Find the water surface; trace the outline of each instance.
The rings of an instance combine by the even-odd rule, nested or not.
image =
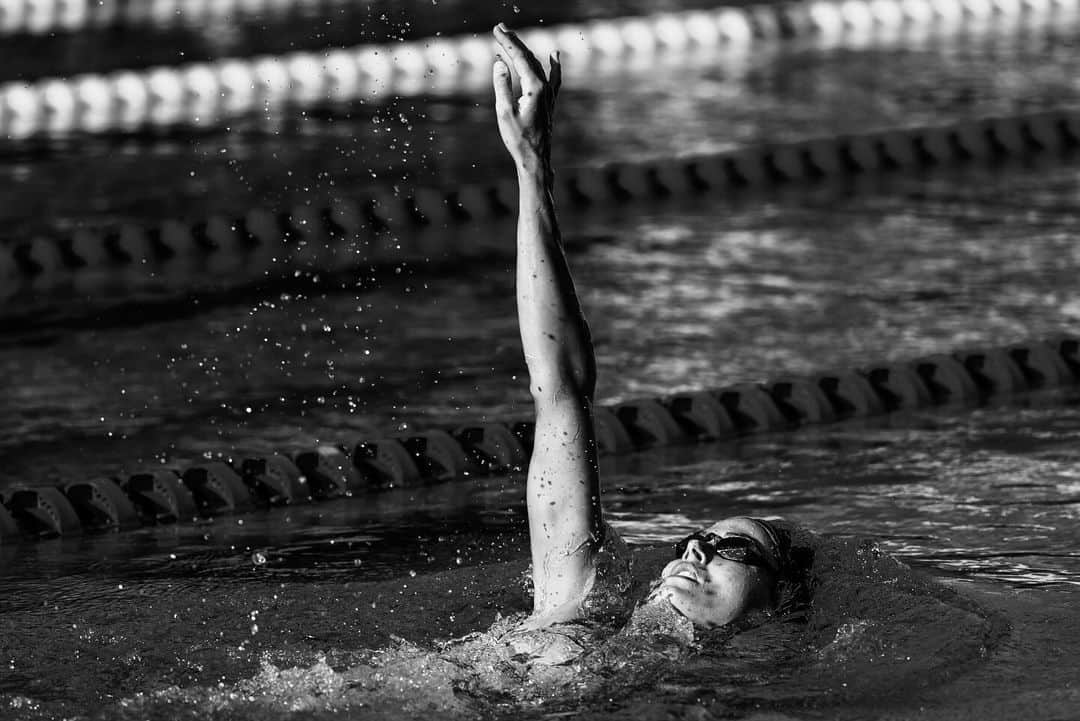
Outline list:
[[[767,624],[704,646],[678,664],[658,665],[648,683],[603,697],[562,695],[537,708],[484,699],[489,716],[826,718],[1067,718],[1077,709],[1080,475],[1078,399],[1074,389],[976,409],[932,411],[604,460],[608,515],[655,573],[671,542],[721,515],[784,515],[844,548],[816,602],[822,625]],[[460,699],[431,661],[437,642],[486,628],[502,613],[524,610],[525,536],[521,477],[509,476],[367,494],[360,497],[128,532],[0,546],[0,714],[13,719],[84,718],[390,718],[437,715],[425,703],[458,712]],[[772,198],[708,197],[563,216],[570,259],[596,340],[603,401],[1010,342],[1080,328],[1075,234],[1080,173],[1064,161],[882,181],[875,189],[831,184]],[[138,298],[123,314],[109,313],[126,295],[98,296],[60,288],[35,324],[21,323],[0,338],[0,487],[118,474],[239,450],[261,452],[530,414],[513,304],[510,226],[466,230],[494,252],[476,261],[420,263],[220,296]],[[1075,30],[1061,27],[1016,37],[827,51],[792,44],[739,58],[668,58],[648,67],[602,63],[570,74],[560,113],[560,164],[656,157],[773,141],[1057,107],[1076,102]],[[301,117],[248,118],[228,132],[122,139],[69,139],[5,151],[0,170],[10,192],[2,214],[8,239],[96,224],[240,212],[403,182],[445,184],[497,177],[507,169],[491,124],[486,88],[335,109]],[[245,25],[215,41],[182,26],[148,31],[114,63],[161,62],[160,48],[182,47],[191,57],[306,47],[337,31],[331,42],[387,41],[394,32],[472,31],[491,24],[451,26],[445,1],[409,28],[394,18],[278,34]],[[91,67],[101,35],[68,45],[63,61]],[[566,17],[590,17],[625,9],[601,5],[568,9]],[[12,77],[35,73],[43,56],[21,55]],[[431,247],[461,247],[462,239],[433,230]],[[882,575],[860,558],[913,566]],[[382,4],[363,4],[356,13],[389,12]]]

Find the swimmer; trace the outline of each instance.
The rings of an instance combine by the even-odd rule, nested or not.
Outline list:
[[[603,558],[625,548],[603,520],[596,437],[592,413],[596,380],[596,364],[589,328],[581,308],[563,249],[553,199],[552,122],[562,79],[558,53],[550,58],[549,72],[515,33],[500,24],[493,31],[502,52],[493,65],[495,108],[500,135],[515,165],[519,190],[519,212],[517,224],[516,296],[520,331],[535,411],[535,434],[526,487],[533,588],[533,611],[521,628],[538,629],[585,619],[604,579]],[[644,605],[668,605],[699,628],[726,626],[754,611],[772,612],[782,603],[785,586],[797,572],[792,563],[790,527],[786,524],[740,517],[724,519],[688,537],[677,545],[677,557],[667,564]],[[512,77],[517,75],[521,93],[515,92]]]

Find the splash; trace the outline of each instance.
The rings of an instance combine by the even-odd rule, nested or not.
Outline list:
[[[794,709],[895,697],[913,688],[941,680],[989,656],[1008,628],[968,599],[922,577],[869,543],[824,539],[815,551],[812,603],[799,613],[753,615],[734,625],[708,631],[697,630],[666,602],[646,602],[627,615],[536,630],[523,628],[524,613],[499,618],[490,628],[448,641],[419,644],[397,638],[384,648],[329,652],[306,665],[285,668],[265,659],[252,677],[211,687],[171,688],[126,699],[121,705],[125,716],[264,719],[298,713],[339,718],[362,711],[365,718],[469,718],[609,709],[613,703],[631,717],[656,718],[675,708],[707,706],[736,716],[744,708]]]

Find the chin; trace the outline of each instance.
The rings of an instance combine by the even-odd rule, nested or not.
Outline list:
[[[687,603],[685,598],[673,597],[668,600],[674,608],[696,626],[707,629],[725,625],[735,619],[713,613],[705,612],[692,603]]]
[[[716,609],[704,608],[698,595],[700,591],[695,583],[688,579],[674,576],[663,579],[660,585],[653,593],[652,598],[665,600],[678,612],[696,625],[703,628],[711,628],[728,623],[735,619],[727,614],[718,613]]]

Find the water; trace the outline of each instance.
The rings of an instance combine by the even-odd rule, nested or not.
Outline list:
[[[828,622],[804,630],[769,624],[659,670],[660,688],[629,689],[616,705],[589,700],[589,715],[618,711],[655,719],[672,710],[704,709],[751,717],[756,706],[785,713],[858,718],[890,711],[899,719],[915,713],[913,693],[931,718],[946,718],[960,707],[992,709],[991,698],[1020,709],[1014,691],[1042,696],[1048,718],[1075,708],[1070,674],[1075,670],[1075,604],[1080,568],[1075,520],[1080,500],[1074,439],[1080,425],[1076,393],[1066,399],[1031,399],[969,413],[925,412],[868,425],[843,425],[728,444],[692,446],[622,458],[606,469],[609,516],[632,543],[644,549],[642,575],[654,574],[666,557],[665,543],[723,514],[780,514],[840,536],[876,538],[879,546],[958,592],[943,605],[925,588],[910,596],[873,580],[846,550],[832,576],[834,586],[818,588],[818,613]],[[6,549],[2,625],[6,670],[0,693],[32,700],[38,719],[94,708],[107,717],[196,715],[214,707],[231,718],[268,718],[305,708],[329,717],[351,717],[421,699],[452,711],[461,699],[441,687],[442,670],[403,665],[407,649],[488,627],[497,614],[525,608],[519,581],[526,562],[520,479],[497,478],[430,489],[402,489],[375,495],[367,503],[345,500],[204,523]],[[371,685],[369,649],[388,649],[385,662],[415,674],[411,696],[389,682]]]
[[[564,219],[575,272],[597,346],[600,399],[609,400],[904,358],[966,346],[990,346],[1076,327],[1080,309],[1072,290],[1079,253],[1070,233],[1077,223],[1072,200],[1080,188],[1073,165],[929,180],[897,180],[887,193],[845,193],[827,188],[786,202],[646,207]],[[155,324],[28,330],[32,344],[15,337],[0,352],[0,390],[14,412],[0,417],[0,482],[28,479],[54,481],[119,472],[234,449],[258,451],[317,442],[349,443],[410,428],[527,416],[530,412],[513,302],[510,258],[459,268],[452,274],[417,267],[385,278],[363,292],[314,288],[205,309],[186,306]],[[488,227],[481,232],[500,233],[511,245],[512,227]]]
[[[534,717],[579,712],[590,718],[1067,718],[1077,714],[1080,475],[1080,397],[1074,389],[970,410],[927,411],[717,444],[690,445],[607,459],[603,469],[608,517],[641,555],[641,576],[655,575],[674,540],[726,514],[784,515],[827,537],[815,613],[809,624],[769,624],[713,640],[675,662],[646,654],[605,680],[562,689],[540,706],[461,691],[461,672],[436,652],[438,642],[488,628],[497,616],[527,608],[520,584],[527,557],[521,477],[493,477],[115,534],[0,546],[0,713],[5,718],[348,718],[471,715]],[[702,200],[563,217],[573,267],[597,343],[601,399],[619,399],[1005,342],[1080,328],[1075,235],[1080,173],[1069,161],[889,181],[876,187],[823,186],[782,197]],[[348,278],[182,304],[166,303],[93,321],[113,300],[52,298],[47,322],[11,328],[0,342],[0,486],[108,475],[239,449],[261,451],[529,415],[508,255],[450,268],[420,265],[362,280]],[[1063,28],[1023,39],[826,53],[800,48],[756,55],[738,67],[684,60],[642,69],[602,68],[569,84],[561,111],[562,158],[605,160],[723,148],[738,144],[1034,109],[1075,102],[1075,33]],[[346,192],[391,179],[453,182],[481,177],[502,162],[485,96],[402,100],[384,107],[335,109],[324,118],[250,124],[222,135],[58,144],[35,156],[7,155],[0,170],[12,184],[4,222],[14,232],[291,202],[315,192]],[[509,226],[465,230],[512,243]],[[265,48],[225,37],[230,52]],[[417,152],[400,155],[401,139],[415,140]]]

